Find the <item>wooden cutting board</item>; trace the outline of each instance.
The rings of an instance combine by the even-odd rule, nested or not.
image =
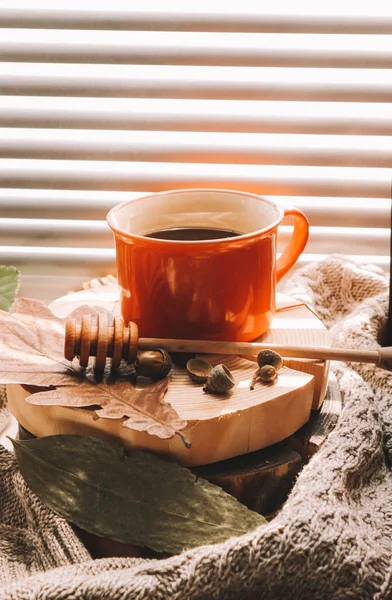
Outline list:
[[[152,451],[186,466],[206,465],[258,450],[274,444],[290,436],[308,421],[312,408],[319,408],[324,398],[328,376],[328,362],[300,359],[286,359],[277,379],[272,385],[257,384],[253,391],[249,391],[249,384],[255,369],[254,357],[211,356],[207,359],[215,364],[222,362],[231,369],[237,384],[230,394],[222,397],[203,393],[201,386],[190,381],[183,367],[175,365],[171,374],[169,387],[166,398],[188,424],[184,432],[192,445],[190,449],[185,448],[178,436],[168,440],[162,440],[143,432],[133,431],[122,426],[122,419],[114,420],[97,418],[93,410],[55,406],[37,406],[26,403],[25,399],[28,394],[20,385],[8,385],[9,404],[11,411],[26,430],[38,437],[61,433],[76,433],[96,436],[110,442],[119,442],[130,450],[137,448]],[[325,346],[330,346],[328,334],[321,322],[308,307],[286,296],[277,295],[277,314],[268,332],[260,339],[265,342]],[[118,289],[116,284],[75,293],[58,299],[50,306],[57,316],[65,316],[75,308],[83,304],[106,306],[110,311],[118,300]]]

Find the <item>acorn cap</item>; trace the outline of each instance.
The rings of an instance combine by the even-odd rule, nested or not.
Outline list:
[[[267,349],[262,350],[258,353],[257,360],[259,367],[263,367],[265,365],[269,365],[273,366],[277,371],[283,366],[283,362],[282,358],[278,353],[273,350]]]
[[[211,372],[208,377],[206,384],[203,390],[207,392],[222,394],[226,393],[234,387],[235,381],[229,369],[223,364],[219,364],[213,368]]]
[[[194,382],[199,383],[205,383],[213,368],[211,364],[204,360],[195,358],[188,361],[186,365],[186,369],[189,376]]]

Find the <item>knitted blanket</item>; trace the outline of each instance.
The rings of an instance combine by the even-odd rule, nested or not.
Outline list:
[[[392,477],[390,466],[392,447],[392,374],[369,365],[335,363],[333,367],[342,391],[344,406],[339,422],[323,446],[302,471],[284,507],[270,523],[242,537],[233,538],[222,544],[198,548],[168,559],[154,560],[117,558],[93,560],[69,524],[46,508],[29,490],[19,472],[14,456],[0,447],[0,598],[5,600],[44,599],[152,599],[156,600],[219,599],[374,599],[392,598]],[[330,329],[334,346],[375,349],[386,318],[387,304],[387,281],[378,269],[360,265],[339,257],[332,257],[322,262],[311,265],[296,273],[288,283],[284,291],[308,303]]]

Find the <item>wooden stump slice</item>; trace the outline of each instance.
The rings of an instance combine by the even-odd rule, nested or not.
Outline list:
[[[94,410],[61,406],[37,406],[24,401],[30,392],[18,385],[8,385],[8,396],[10,409],[20,424],[34,435],[38,437],[63,433],[75,433],[99,437],[105,441],[121,443],[129,450],[139,449],[148,450],[186,466],[204,465],[251,452],[273,444],[289,436],[307,422],[310,416],[313,396],[313,376],[283,367],[279,372],[279,377],[270,385],[257,384],[255,390],[250,391],[249,386],[255,367],[255,363],[239,357],[214,355],[208,358],[214,364],[223,363],[229,368],[235,378],[236,384],[232,392],[226,395],[214,395],[203,392],[202,385],[197,385],[190,380],[184,368],[174,365],[165,399],[170,402],[182,419],[189,423],[183,432],[191,443],[191,448],[187,450],[178,435],[166,440],[121,426],[124,419],[113,419],[97,418]]]
[[[277,380],[268,386],[258,383],[253,391],[249,391],[249,385],[256,367],[254,361],[243,357],[210,355],[205,358],[214,365],[221,363],[229,367],[237,384],[229,394],[220,396],[204,393],[201,386],[191,381],[183,367],[175,365],[170,376],[169,387],[165,398],[188,424],[183,432],[191,443],[191,449],[186,449],[178,435],[166,441],[146,433],[132,430],[122,426],[123,419],[112,419],[98,418],[92,409],[74,408],[59,406],[35,406],[25,402],[27,392],[20,386],[9,386],[9,399],[11,410],[23,427],[38,437],[59,433],[77,433],[96,436],[110,442],[117,441],[130,450],[139,449],[148,450],[185,466],[205,465],[253,452],[272,445],[290,436],[309,420],[312,407],[318,407],[322,399],[329,366],[318,361],[294,360],[295,369],[285,365],[279,372]],[[287,297],[277,295],[277,315],[263,341],[292,344],[329,345],[328,335],[320,320],[304,305]],[[59,316],[64,317],[81,305],[102,306],[117,315],[119,293],[116,284],[71,294],[55,301],[50,308]],[[103,367],[99,351],[98,366]]]

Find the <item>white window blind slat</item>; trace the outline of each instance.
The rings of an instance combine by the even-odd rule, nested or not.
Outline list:
[[[328,195],[333,196],[390,198],[390,170],[386,168],[326,167],[311,167],[299,166],[218,164],[127,162],[53,160],[23,159],[0,159],[0,179],[3,187],[49,188],[54,189],[119,190],[129,189],[140,192],[189,187],[225,187],[261,194],[304,196]]]
[[[354,10],[345,3],[330,0],[329,4],[321,3],[296,2],[295,7],[290,0],[276,2],[267,6],[243,1],[239,4],[226,3],[223,11],[211,6],[211,2],[199,0],[197,4],[188,5],[184,3],[179,6],[175,0],[166,0],[163,6],[161,2],[143,2],[143,6],[133,6],[128,3],[111,1],[109,8],[106,3],[96,1],[93,5],[82,4],[74,1],[52,3],[44,2],[35,3],[33,8],[29,2],[11,1],[3,1],[0,7],[0,18],[2,23],[9,27],[26,27],[62,29],[67,28],[81,29],[85,28],[100,29],[137,30],[141,29],[163,31],[262,32],[327,33],[372,33],[381,34],[392,33],[392,16],[390,7],[384,2],[380,5],[373,3],[371,8],[357,3]]]
[[[17,264],[21,270],[23,274],[55,274],[57,275],[63,273],[81,276],[92,277],[99,270],[103,270],[105,274],[110,271],[114,270],[115,257],[114,250],[110,248],[61,247],[49,246],[36,247],[32,246],[25,247],[9,245],[4,245],[0,247],[0,264]]]
[[[251,134],[203,132],[171,132],[169,137],[166,132],[154,131],[111,131],[2,128],[0,132],[0,157],[7,158],[84,159],[128,161],[139,161],[209,163],[219,163],[324,166],[377,167],[388,168],[392,167],[392,137],[382,136],[368,136],[361,140],[359,145],[357,136],[350,136],[274,134]]]
[[[176,98],[255,100],[299,100],[373,102],[390,102],[392,98],[392,69],[338,69],[258,67],[210,67],[196,66],[190,67],[159,65],[75,64],[65,64],[2,62],[0,66],[0,91],[14,95],[16,88],[20,95],[39,95],[70,96]]]
[[[33,3],[4,1],[0,7],[0,263],[16,264],[23,272],[21,293],[49,300],[89,278],[115,272],[112,236],[105,222],[106,213],[115,203],[150,192],[187,187],[223,187],[263,194],[283,205],[293,204],[307,212],[311,227],[309,243],[298,264],[302,265],[332,253],[341,252],[387,270],[389,262],[389,241],[392,155],[392,8],[387,5],[349,8],[342,3],[319,4],[280,2],[270,6],[242,3],[213,8],[203,0],[195,6],[180,6],[173,0],[162,3],[145,1],[141,9],[132,3],[96,3],[92,6],[74,1],[51,3],[39,0]],[[278,238],[279,251],[287,242],[291,228],[284,225]]]
[[[236,132],[243,133],[277,133],[371,135],[388,136],[392,134],[392,104],[387,103],[335,102],[306,102],[225,100],[224,102],[215,100],[170,99],[132,98],[90,98],[15,96],[0,96],[0,127],[57,128],[135,130]]]
[[[104,220],[107,213],[115,204],[141,196],[140,192],[130,192],[112,191],[104,192],[96,190],[90,191],[73,189],[69,190],[34,189],[30,188],[20,189],[12,189],[0,188],[0,215],[5,218],[28,218],[53,219],[100,219]]]
[[[166,32],[148,31],[133,31],[131,35],[125,31],[107,31],[30,29],[27,37],[25,29],[0,29],[0,54],[3,61],[71,63],[139,64],[172,65],[270,67],[309,67],[392,68],[392,35],[364,35],[308,34],[303,35],[266,33],[262,34],[247,33],[173,32],[168,36]]]

